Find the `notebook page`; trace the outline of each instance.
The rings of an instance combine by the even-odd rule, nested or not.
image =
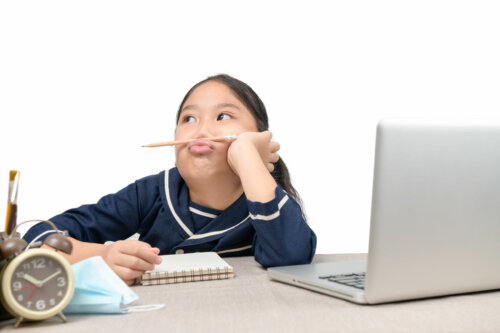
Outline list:
[[[215,252],[199,252],[195,253],[182,254],[168,255],[162,255],[162,264],[156,265],[154,270],[145,273],[158,272],[174,272],[208,270],[226,270],[232,271],[232,267]]]

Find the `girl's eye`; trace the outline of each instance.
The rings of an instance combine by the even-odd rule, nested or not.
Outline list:
[[[183,122],[188,123],[196,121],[194,120],[196,119],[192,116],[186,116],[185,118],[184,116]]]
[[[231,116],[227,114],[223,113],[221,113],[217,118],[217,120],[224,120],[231,119]]]

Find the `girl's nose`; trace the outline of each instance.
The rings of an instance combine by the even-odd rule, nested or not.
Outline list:
[[[214,127],[209,120],[199,120],[199,125],[195,134],[195,138],[199,138],[210,137],[215,135],[214,131]]]

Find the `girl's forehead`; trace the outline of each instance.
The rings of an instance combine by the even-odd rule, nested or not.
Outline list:
[[[246,109],[243,103],[239,100],[231,89],[224,84],[216,81],[208,81],[195,88],[185,102],[182,108],[182,110],[189,108],[197,107],[195,108],[211,107],[223,104],[231,104],[242,109]]]

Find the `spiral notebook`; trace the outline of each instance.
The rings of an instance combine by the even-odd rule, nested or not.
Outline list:
[[[155,266],[155,269],[144,273],[139,279],[138,283],[144,285],[154,285],[176,283],[200,281],[224,279],[228,279],[234,276],[233,268],[215,252],[199,252],[195,253],[168,255],[162,255],[162,263]]]

